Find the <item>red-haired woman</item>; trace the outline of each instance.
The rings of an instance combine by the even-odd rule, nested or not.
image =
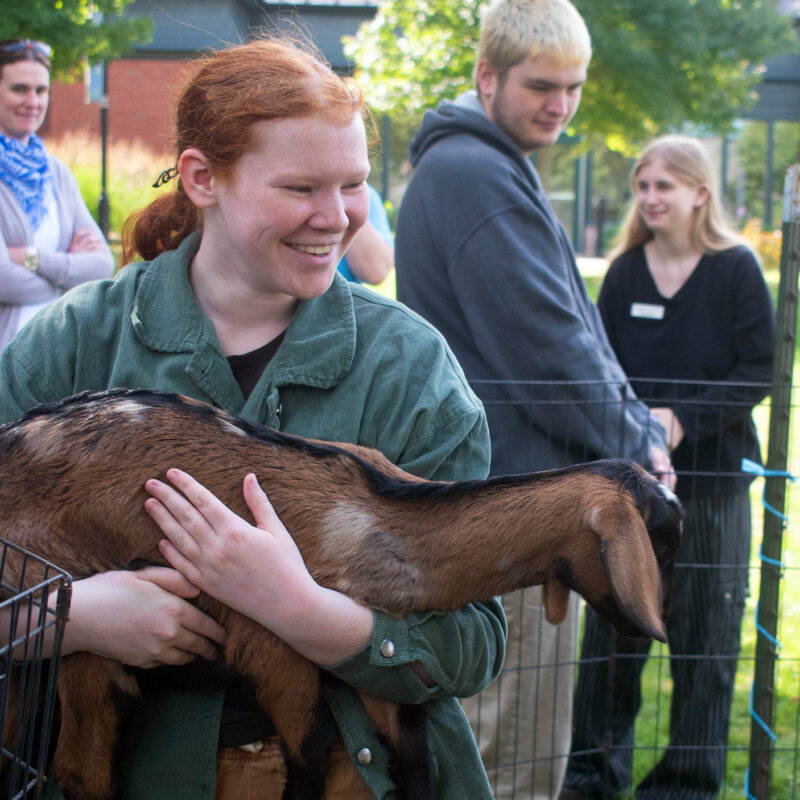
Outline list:
[[[144,211],[127,230],[126,254],[137,252],[148,261],[128,264],[114,280],[88,284],[65,297],[14,341],[0,361],[0,419],[13,420],[35,404],[89,388],[128,386],[180,392],[293,434],[372,446],[406,469],[425,478],[450,479],[485,476],[490,452],[485,417],[439,333],[402,307],[336,275],[338,261],[367,217],[369,165],[361,96],[317,57],[293,43],[273,39],[227,49],[201,60],[187,80],[177,106],[177,161],[160,179],[178,186]],[[395,620],[316,584],[256,481],[248,477],[243,490],[260,528],[235,519],[239,536],[229,540],[200,520],[198,535],[215,539],[214,554],[207,557],[175,533],[175,521],[166,510],[177,498],[166,483],[149,482],[151,513],[183,548],[164,547],[179,571],[161,567],[101,574],[76,582],[64,651],[88,650],[143,668],[213,657],[226,632],[188,601],[202,589],[262,624],[339,679],[342,688],[325,695],[338,728],[326,798],[395,797],[386,751],[366,718],[354,689],[425,707],[429,719],[439,798],[471,800],[491,797],[471,732],[454,697],[477,693],[496,677],[504,655],[505,620],[498,602]],[[124,733],[120,797],[140,799],[279,797],[284,778],[280,750],[270,724],[242,685],[226,693],[212,685],[200,691],[152,690]],[[193,492],[191,477],[171,472],[176,487]]]

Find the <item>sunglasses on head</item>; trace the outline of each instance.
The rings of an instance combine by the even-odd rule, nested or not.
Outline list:
[[[9,54],[11,55],[21,53],[30,50],[34,53],[48,60],[51,58],[52,50],[51,46],[43,42],[26,39],[16,39],[14,40],[7,40],[0,43],[0,53]]]

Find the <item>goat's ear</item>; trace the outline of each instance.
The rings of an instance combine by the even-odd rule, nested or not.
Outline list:
[[[560,624],[565,620],[568,610],[569,592],[569,588],[556,579],[550,579],[542,586],[542,595],[545,612],[545,617],[548,622],[552,624]]]
[[[601,557],[611,583],[613,593],[619,609],[643,632],[660,641],[666,642],[666,633],[661,613],[662,603],[662,588],[660,572],[644,521],[634,506],[630,510],[626,524],[614,527],[610,530],[598,531],[601,539]]]

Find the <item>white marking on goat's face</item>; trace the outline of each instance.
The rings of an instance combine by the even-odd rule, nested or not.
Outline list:
[[[675,495],[669,487],[659,481],[657,481],[658,488],[662,494],[669,502],[673,502],[677,503],[679,498]]]
[[[374,531],[377,521],[373,514],[358,505],[346,500],[342,500],[334,504],[322,520],[320,528],[321,538],[321,553],[323,557],[339,560],[346,562],[349,558],[357,556],[365,538]]]

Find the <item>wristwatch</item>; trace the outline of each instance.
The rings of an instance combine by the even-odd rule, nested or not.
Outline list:
[[[32,272],[36,272],[39,268],[40,264],[40,255],[37,247],[27,247],[24,262],[24,267]]]

